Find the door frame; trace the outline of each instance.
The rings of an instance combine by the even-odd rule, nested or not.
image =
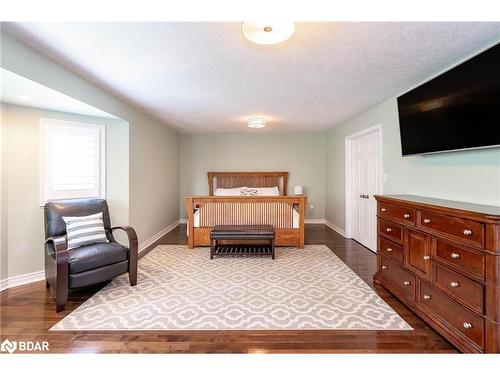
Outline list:
[[[345,216],[345,223],[346,231],[345,229],[346,238],[352,238],[352,220],[353,216],[352,212],[352,208],[351,171],[351,158],[352,144],[353,140],[371,133],[378,132],[379,142],[379,194],[383,194],[383,174],[384,176],[383,167],[383,127],[381,123],[375,125],[349,135],[345,137],[345,195],[346,199]]]

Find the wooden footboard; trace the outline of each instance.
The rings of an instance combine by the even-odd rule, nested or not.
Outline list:
[[[206,196],[187,196],[186,201],[188,232],[188,245],[190,249],[199,246],[210,246],[209,236],[211,228],[216,225],[251,225],[260,224],[273,225],[276,235],[275,246],[296,246],[300,248],[304,248],[304,223],[306,196],[272,196],[238,197]],[[197,211],[199,226],[195,227],[194,218],[195,211]],[[298,219],[294,228],[294,209],[298,214]]]

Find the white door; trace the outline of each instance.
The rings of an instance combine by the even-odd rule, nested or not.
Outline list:
[[[380,168],[380,148],[379,135],[380,129],[377,129],[368,133],[357,136],[354,135],[350,140],[351,144],[351,158],[350,162],[351,190],[350,196],[351,202],[351,234],[354,239],[373,251],[376,251],[377,247],[376,238],[377,238],[376,201],[373,196],[380,193],[380,177],[381,173]]]

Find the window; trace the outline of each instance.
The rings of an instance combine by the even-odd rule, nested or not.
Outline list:
[[[105,127],[101,125],[89,124],[42,118],[40,122],[41,127],[40,136],[41,164],[40,172],[41,178],[41,194],[42,204],[50,200],[70,198],[99,197],[105,197]]]

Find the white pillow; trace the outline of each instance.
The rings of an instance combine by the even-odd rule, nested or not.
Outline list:
[[[103,222],[103,215],[101,211],[100,213],[86,216],[74,217],[62,217],[66,225],[66,229],[68,248],[70,250],[81,246],[104,242],[109,242],[107,238]]]
[[[246,187],[240,187],[236,188],[217,188],[214,193],[215,196],[240,196],[243,189],[246,189]]]
[[[241,190],[241,196],[257,196],[257,190],[255,189],[248,188],[244,188],[242,189]]]
[[[257,190],[257,196],[279,196],[280,194],[279,189],[276,185],[276,187],[266,188],[249,188],[247,189]]]

